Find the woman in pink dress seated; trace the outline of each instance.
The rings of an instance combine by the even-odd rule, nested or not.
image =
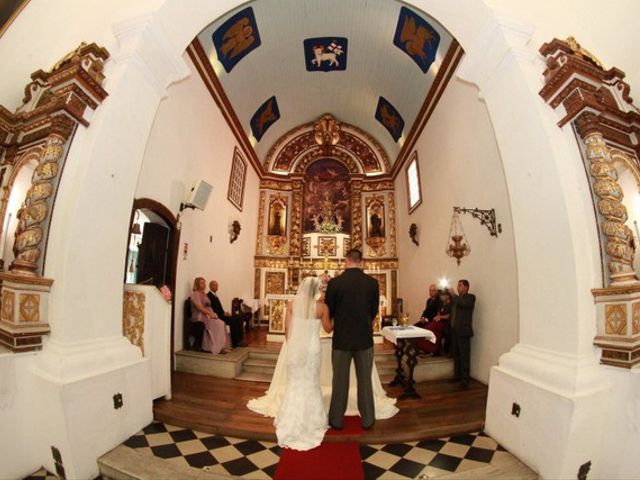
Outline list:
[[[425,324],[425,326],[417,325],[431,331],[435,334],[436,338],[435,344],[425,339],[421,339],[417,340],[417,345],[421,350],[429,355],[441,355],[442,339],[447,332],[449,325],[451,310],[451,297],[449,292],[443,292],[440,296],[442,301],[442,305],[438,313],[433,319],[433,320]]]
[[[202,344],[202,350],[216,354],[221,353],[228,353],[225,348],[227,337],[224,320],[219,319],[211,307],[210,301],[205,293],[206,283],[204,277],[198,277],[194,280],[193,291],[190,298],[192,306],[192,314],[191,321],[205,323],[205,329]]]

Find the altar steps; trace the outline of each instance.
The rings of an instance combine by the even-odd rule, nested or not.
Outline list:
[[[214,377],[269,383],[273,375],[280,348],[246,347],[236,349],[228,354],[218,355],[203,352],[183,351],[176,352],[176,370],[182,372],[213,376]],[[419,357],[414,373],[414,378],[416,382],[445,379],[453,377],[453,360],[447,357]],[[386,384],[394,378],[397,362],[393,350],[380,350],[375,352],[376,366],[382,383]]]

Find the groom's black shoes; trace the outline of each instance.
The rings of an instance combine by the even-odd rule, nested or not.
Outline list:
[[[329,422],[329,426],[334,430],[339,431],[343,429],[342,425],[341,427],[339,427],[335,426],[330,423]]]
[[[367,426],[363,426],[362,428],[367,431],[373,429],[373,428],[375,424],[376,423],[373,423]]]

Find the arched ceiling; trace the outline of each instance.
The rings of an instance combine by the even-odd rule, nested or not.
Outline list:
[[[453,57],[448,52],[458,45],[444,27],[425,13],[395,0],[255,0],[227,13],[204,29],[195,39],[218,81],[238,122],[237,130],[244,133],[261,164],[276,141],[293,128],[316,120],[326,113],[365,131],[381,144],[392,163],[398,158],[404,143],[425,114],[423,104],[437,90],[441,93],[443,85],[438,73]]]

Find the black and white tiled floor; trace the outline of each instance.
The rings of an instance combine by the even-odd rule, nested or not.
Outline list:
[[[280,454],[280,448],[275,443],[219,436],[155,422],[127,440],[124,444],[142,453],[156,456],[179,465],[201,468],[214,472],[255,479],[266,479],[273,478]],[[361,445],[360,450],[366,480],[388,478],[401,479],[414,478],[421,473],[425,473],[431,477],[447,473],[467,471],[488,465],[498,455],[510,455],[492,439],[481,432],[433,440],[385,445]]]
[[[275,443],[208,434],[161,423],[154,422],[123,443],[143,454],[152,455],[181,466],[196,468],[218,473],[255,479],[273,479],[281,450]],[[430,478],[454,472],[463,472],[487,466],[498,457],[511,455],[483,432],[437,439],[387,445],[360,445],[360,452],[366,480],[381,479],[412,479],[423,473]],[[57,478],[43,469],[31,475],[29,480],[52,480]]]

